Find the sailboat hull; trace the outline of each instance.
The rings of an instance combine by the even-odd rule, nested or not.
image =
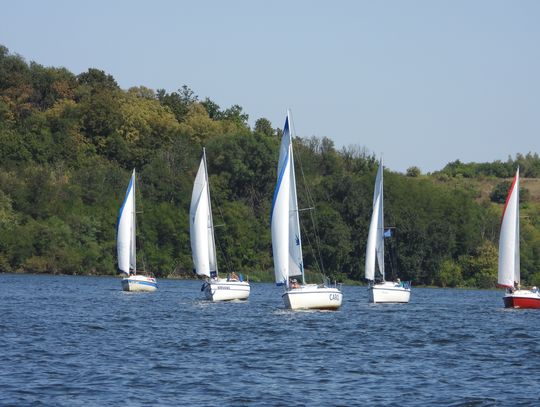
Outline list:
[[[155,278],[141,275],[128,276],[130,277],[123,278],[121,282],[123,291],[142,292],[151,292],[157,290],[157,282]]]
[[[299,309],[337,310],[341,307],[343,295],[339,289],[330,287],[314,285],[305,285],[298,288],[288,289],[282,296],[286,307],[294,310]]]
[[[410,300],[411,288],[398,283],[387,281],[384,282],[370,285],[368,289],[369,302],[374,303],[408,303]]]
[[[215,279],[204,283],[201,289],[204,293],[207,300],[212,301],[222,301],[243,300],[247,300],[250,294],[250,286],[248,282],[232,281],[228,281],[225,279]]]
[[[506,294],[503,298],[505,308],[535,309],[540,309],[540,295],[537,291],[535,292],[528,290],[519,290],[512,293]]]

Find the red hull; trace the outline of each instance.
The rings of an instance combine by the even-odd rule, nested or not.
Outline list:
[[[505,308],[517,308],[536,309],[540,309],[540,298],[517,297],[513,296],[513,297],[508,296],[503,298],[504,302]]]

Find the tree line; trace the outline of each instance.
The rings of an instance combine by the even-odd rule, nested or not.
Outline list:
[[[201,99],[186,85],[171,93],[139,86],[123,91],[112,76],[94,67],[76,76],[64,68],[47,67],[27,61],[0,45],[0,271],[75,274],[116,274],[115,228],[118,212],[133,167],[138,171],[138,228],[139,262],[159,277],[193,276],[188,221],[192,184],[202,152],[206,146],[215,223],[224,225],[215,229],[220,269],[243,272],[255,280],[273,280],[273,269],[269,217],[274,187],[281,130],[265,118],[259,118],[251,129],[244,109],[237,105],[224,109],[209,98]],[[447,177],[469,177],[488,176],[484,164],[461,164],[457,162],[448,164],[440,173],[424,175],[412,170],[406,175],[385,170],[385,216],[388,225],[397,228],[394,237],[388,240],[387,261],[401,278],[428,285],[492,287],[496,284],[498,230],[502,205],[498,200],[478,199],[478,193],[469,184],[440,182],[442,172]],[[363,281],[365,247],[370,217],[377,158],[358,145],[337,150],[330,138],[294,138],[299,206],[316,208],[301,213],[305,267],[311,277],[320,271],[341,282]],[[540,241],[537,202],[523,202],[521,277],[528,282],[540,285]],[[507,163],[491,163],[492,168],[504,167],[506,172],[489,172],[490,177],[511,177],[518,161],[527,176],[535,176],[539,156],[529,154]]]

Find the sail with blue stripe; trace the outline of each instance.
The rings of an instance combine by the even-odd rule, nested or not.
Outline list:
[[[302,250],[301,243],[295,175],[289,112],[287,112],[280,149],[277,173],[277,179],[271,211],[271,225],[275,280],[277,285],[288,284],[289,278],[301,276],[303,281]]]

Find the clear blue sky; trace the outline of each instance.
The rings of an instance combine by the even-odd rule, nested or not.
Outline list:
[[[6,0],[0,3],[0,43],[27,59],[48,66],[63,66],[77,74],[93,66],[113,75],[122,88],[141,85],[173,91],[186,84],[201,98],[209,97],[224,109],[238,103],[250,117],[251,125],[257,118],[267,117],[275,127],[282,127],[286,109],[291,107],[297,136],[328,136],[339,147],[356,144],[384,157],[386,166],[399,172],[415,164],[424,172],[437,170],[455,159],[480,162],[506,158],[519,152],[540,152],[540,1],[455,0],[443,1],[309,1],[305,0],[147,1]]]

